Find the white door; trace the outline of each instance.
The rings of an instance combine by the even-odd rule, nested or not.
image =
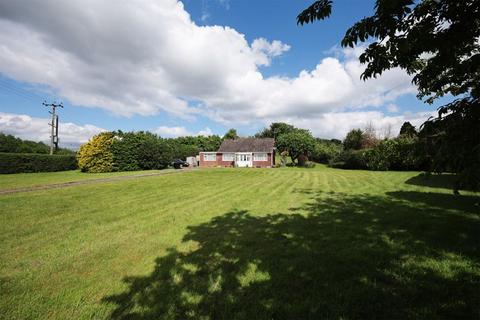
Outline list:
[[[252,167],[252,154],[250,153],[237,153],[236,156],[236,165],[239,167]]]

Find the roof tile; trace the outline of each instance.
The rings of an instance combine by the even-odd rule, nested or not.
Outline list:
[[[234,140],[228,139],[230,140],[224,140],[217,152],[271,152],[274,148],[274,144],[275,142],[273,138],[238,138]]]

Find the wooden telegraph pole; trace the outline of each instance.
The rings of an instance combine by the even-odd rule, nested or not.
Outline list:
[[[52,115],[51,121],[52,122],[48,124],[51,126],[51,130],[50,151],[50,155],[52,155],[54,151],[58,149],[58,115],[56,115],[56,108],[61,107],[59,108],[63,108],[63,107],[62,103],[56,104],[57,103],[52,103],[48,104],[45,102],[41,103],[46,107],[50,107],[51,109],[52,110],[48,112]]]

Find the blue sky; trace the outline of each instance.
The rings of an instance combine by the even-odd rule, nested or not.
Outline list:
[[[118,31],[118,19],[104,20],[85,35],[81,30],[90,28],[81,12],[84,7],[95,6],[95,2],[79,2],[77,7],[51,2],[51,10],[25,10],[28,1],[1,5],[0,21],[2,28],[0,50],[16,53],[8,59],[0,59],[0,130],[33,139],[45,139],[45,129],[39,124],[48,114],[41,101],[62,101],[66,107],[60,113],[61,123],[71,123],[63,131],[67,144],[81,142],[100,129],[113,130],[156,130],[159,134],[172,136],[184,134],[223,134],[229,127],[235,127],[243,135],[253,134],[271,121],[288,121],[311,130],[317,136],[341,138],[349,128],[360,127],[369,121],[382,130],[389,126],[395,130],[405,119],[420,124],[434,109],[416,99],[408,77],[400,70],[366,87],[358,83],[354,52],[346,52],[338,45],[346,29],[356,21],[372,13],[374,1],[335,0],[332,18],[302,27],[296,25],[295,16],[312,1],[184,0],[184,7],[175,6],[174,0],[161,0],[156,10],[142,10],[128,18],[131,11],[127,7],[121,16],[125,30]],[[53,26],[38,15],[63,15],[68,19],[64,29],[61,24]],[[242,62],[259,84],[249,88],[249,80],[236,82],[242,75]],[[229,65],[222,70],[222,58],[210,59],[219,50],[221,58],[237,55],[238,46],[238,57],[225,59]],[[30,47],[20,44],[11,32],[24,35],[24,43],[32,42]],[[121,72],[126,60],[133,70],[140,67],[142,71]],[[209,29],[205,37],[202,27],[215,25],[229,28]],[[114,52],[111,65],[104,56],[105,52]],[[182,70],[187,60],[193,81],[188,82],[189,70]],[[164,53],[177,45],[176,41],[184,43],[171,53]],[[337,69],[346,72],[336,83]],[[340,90],[345,83],[349,84],[348,95]],[[144,0],[137,3],[146,8],[152,4]],[[304,79],[310,88],[303,93],[302,83]],[[304,101],[294,102],[309,93],[313,95]],[[168,40],[172,29],[176,32],[174,40]],[[143,88],[150,97],[143,102]],[[187,38],[183,38],[184,26],[188,26]],[[149,74],[148,64],[158,73]],[[266,40],[255,45],[256,38]],[[298,76],[303,69],[307,77]],[[22,114],[34,119],[18,118]],[[34,52],[39,45],[42,54]],[[98,11],[107,10],[105,3]],[[242,34],[247,44],[240,43]],[[266,87],[251,95],[260,86]],[[340,89],[337,94],[328,88]],[[320,65],[319,73],[312,72]],[[169,80],[161,80],[164,73]],[[253,50],[245,56],[244,50]],[[326,84],[331,78],[334,84]]]

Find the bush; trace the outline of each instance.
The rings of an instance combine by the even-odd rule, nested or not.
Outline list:
[[[328,141],[317,141],[314,149],[310,157],[310,159],[314,161],[319,163],[323,163],[327,164],[331,160],[340,154],[342,150],[342,145],[340,144]]]
[[[420,170],[424,168],[424,160],[419,151],[418,138],[411,136],[401,136],[394,139],[386,139],[382,141],[374,148],[366,151],[365,156],[367,167],[372,170]]]
[[[297,159],[297,165],[301,167],[305,166],[306,162],[308,161],[308,157],[306,155],[302,154],[300,154]]]
[[[120,131],[115,134],[117,138],[113,140],[111,149],[113,156],[113,169],[116,171],[132,171],[139,170],[162,169],[168,166],[172,159],[171,149],[166,141],[149,132],[130,132],[124,133]]]
[[[307,168],[314,168],[316,165],[316,163],[312,161],[306,161],[302,167]]]
[[[13,153],[0,153],[0,173],[20,173],[43,172],[47,172],[71,170],[75,170],[77,166],[76,160],[74,155],[59,155],[37,154]]]
[[[344,150],[338,155],[330,161],[329,166],[336,168],[349,169],[368,169],[366,162],[365,155],[365,150]]]
[[[114,167],[114,162],[112,150],[112,146],[115,136],[113,132],[104,132],[95,136],[88,142],[80,147],[77,157],[78,165],[82,171],[96,173],[113,171]]]
[[[160,138],[154,137],[149,137],[140,144],[137,152],[139,168],[143,170],[152,170],[163,169],[169,166],[173,159],[172,152],[171,148],[166,141]]]
[[[131,171],[140,170],[138,162],[138,158],[137,154],[141,140],[137,133],[132,132],[124,133],[120,131],[115,133],[115,139],[113,139],[111,146],[111,151],[113,158],[112,171]]]
[[[394,139],[386,139],[380,142],[374,147],[370,149],[358,150],[345,150],[336,157],[329,163],[332,167],[348,169],[364,169],[384,171],[387,170],[424,170],[428,165],[428,161],[423,154],[425,153],[420,150],[420,145],[417,137],[409,136],[401,136]]]
[[[113,132],[103,133],[94,137],[86,144],[81,146],[78,157],[79,165],[82,171],[89,172],[133,171],[140,170],[163,169],[167,167],[171,162],[173,158],[171,143],[169,140],[163,139],[149,132],[119,132]]]

